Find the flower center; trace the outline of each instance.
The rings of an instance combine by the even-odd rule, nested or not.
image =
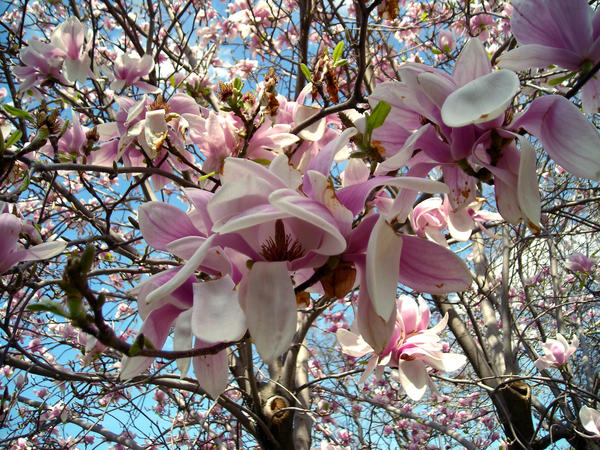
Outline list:
[[[298,241],[292,238],[291,234],[286,234],[283,222],[280,218],[275,223],[275,233],[273,238],[269,238],[261,246],[261,254],[266,261],[291,261],[302,257],[306,252]]]

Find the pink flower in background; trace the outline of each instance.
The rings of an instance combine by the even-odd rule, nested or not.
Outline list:
[[[33,38],[29,43],[29,45],[20,51],[20,59],[24,66],[18,66],[13,69],[16,76],[22,80],[18,90],[24,92],[32,88],[39,94],[44,82],[52,80],[62,84],[68,84],[68,82],[62,73],[63,56],[63,52],[52,45]]]
[[[151,72],[154,67],[154,62],[151,55],[146,54],[141,57],[134,54],[129,55],[122,53],[117,56],[114,65],[114,79],[111,84],[110,88],[117,91],[130,86],[138,88],[146,92],[155,92],[158,88],[140,80],[146,76]]]
[[[66,246],[66,242],[62,241],[57,241],[42,243],[25,248],[18,240],[21,233],[27,234],[33,242],[41,242],[41,237],[36,229],[31,225],[26,223],[12,214],[8,213],[0,213],[0,274],[5,272],[18,263],[24,261],[30,261],[47,259],[57,255],[63,251]]]
[[[413,298],[406,296],[401,296],[397,301],[395,325],[391,340],[381,353],[372,355],[359,383],[363,383],[374,370],[380,379],[385,366],[394,368],[398,371],[393,373],[411,399],[416,400],[421,399],[425,392],[427,384],[431,382],[428,373],[427,366],[446,372],[450,372],[460,369],[466,362],[466,356],[454,353],[443,353],[443,347],[439,335],[446,326],[447,322],[447,315],[433,328],[428,328],[430,320],[430,309],[421,297],[418,305]],[[343,329],[337,329],[336,336],[345,354],[358,358],[375,352],[364,340],[359,334]]]
[[[543,344],[544,352],[544,356],[535,361],[535,365],[540,371],[552,367],[560,367],[566,365],[570,356],[573,355],[578,347],[579,343],[577,336],[574,337],[572,342],[570,345],[563,336],[559,332],[556,339],[549,339]]]
[[[594,435],[595,437],[600,438],[600,411],[591,408],[587,406],[583,406],[580,410],[579,415],[580,420],[584,429]]]
[[[446,30],[441,30],[438,35],[437,46],[445,53],[450,53],[455,48],[456,44],[455,39],[453,35],[450,31]]]
[[[590,274],[592,273],[597,262],[594,258],[589,258],[581,253],[576,253],[569,256],[567,261],[565,264],[566,268],[572,271],[577,272]]]

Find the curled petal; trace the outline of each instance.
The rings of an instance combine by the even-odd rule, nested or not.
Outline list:
[[[518,91],[520,86],[518,77],[514,72],[507,70],[501,70],[476,79],[468,83],[448,96],[442,108],[442,119],[447,126],[454,127],[460,127],[472,124],[487,122],[502,115]]]

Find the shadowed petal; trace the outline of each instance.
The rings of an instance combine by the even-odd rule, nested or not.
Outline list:
[[[287,262],[255,262],[252,267],[245,282],[245,293],[240,291],[240,304],[245,313],[249,330],[260,356],[266,361],[272,361],[288,349],[296,329],[297,308],[295,296],[290,276],[287,269]]]
[[[195,336],[208,343],[235,341],[241,338],[246,330],[246,321],[244,313],[240,307],[232,278],[227,275],[220,279],[194,284],[194,302],[192,320],[192,329]]]

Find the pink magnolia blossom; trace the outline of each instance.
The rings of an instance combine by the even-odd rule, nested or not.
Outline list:
[[[114,79],[111,83],[110,88],[114,90],[120,90],[126,87],[131,86],[136,87],[146,92],[155,92],[157,88],[140,79],[149,74],[154,67],[154,62],[151,55],[147,54],[140,57],[138,55],[121,53],[117,57],[114,63]]]
[[[57,255],[63,251],[66,246],[66,242],[62,241],[56,241],[41,243],[41,237],[36,229],[31,225],[26,223],[12,214],[8,213],[0,213],[0,274],[5,272],[18,263],[24,261],[31,261],[47,259]],[[21,233],[29,235],[30,239],[38,244],[25,248],[18,240]]]
[[[171,173],[173,168],[184,170],[190,168],[183,160],[193,163],[193,157],[186,148],[187,134],[189,127],[189,122],[187,118],[199,116],[200,112],[198,106],[194,100],[186,94],[177,93],[166,101],[160,97],[153,101],[145,95],[137,102],[125,97],[119,97],[116,101],[119,107],[117,114],[116,121],[102,124],[97,127],[100,137],[104,141],[98,151],[99,155],[95,155],[98,161],[116,161],[122,158],[125,166],[144,166],[146,158],[154,162],[161,162],[159,168]],[[155,188],[160,189],[170,181],[166,178],[158,175],[152,175],[152,181]],[[167,142],[172,146],[168,147]]]
[[[536,149],[518,132],[523,128],[540,139],[545,150],[556,162],[575,175],[593,179],[600,179],[600,134],[572,103],[560,96],[546,96],[535,99],[527,110],[508,122],[506,112],[519,88],[519,80],[515,73],[505,69],[493,72],[486,52],[478,39],[470,39],[456,61],[452,76],[424,65],[412,63],[401,66],[402,83],[384,83],[376,88],[370,99],[372,106],[383,99],[393,107],[383,126],[374,131],[373,137],[387,149],[386,160],[377,167],[376,175],[408,166],[408,175],[424,176],[435,167],[441,167],[447,184],[450,188],[450,202],[455,209],[474,201],[478,171],[488,171],[494,178],[495,192],[499,211],[505,219],[514,223],[524,218],[534,230],[540,227],[540,199],[536,175]],[[414,190],[410,199],[417,198]]]
[[[430,309],[421,297],[418,304],[409,296],[401,296],[397,302],[394,327],[392,337],[386,346],[380,353],[376,353],[370,345],[359,335],[352,331],[340,329],[335,333],[344,353],[357,358],[373,353],[359,383],[363,383],[374,370],[378,378],[382,376],[385,365],[397,370],[393,373],[411,399],[418,400],[424,395],[427,385],[431,383],[426,366],[430,366],[434,369],[449,372],[457,370],[466,363],[466,356],[453,353],[443,353],[443,347],[439,335],[446,326],[447,322],[447,315],[433,328],[428,328],[430,319]]]
[[[593,258],[589,258],[581,253],[574,253],[568,257],[568,259],[565,265],[570,271],[585,273],[589,274],[593,273],[597,261]]]
[[[585,430],[594,435],[594,437],[600,438],[600,411],[591,408],[587,406],[583,406],[579,412],[579,417],[583,427]]]
[[[65,76],[69,81],[82,83],[86,81],[87,76],[92,75],[90,68],[91,60],[88,54],[87,54],[92,44],[92,35],[90,30],[86,33],[82,24],[76,17],[70,17],[59,25],[54,30],[51,37],[51,44],[57,49],[61,51],[64,58],[64,64],[63,69]]]
[[[38,94],[45,81],[55,81],[66,85],[68,82],[62,73],[63,56],[63,52],[52,45],[33,38],[29,43],[29,45],[20,51],[20,58],[24,66],[15,67],[13,70],[16,76],[22,80],[18,90],[22,91],[26,91],[33,88]]]
[[[145,240],[155,248],[172,252],[182,259],[197,258],[202,259],[197,265],[200,269],[215,278],[199,283],[192,274],[186,273],[180,268],[160,272],[145,280],[133,290],[137,296],[140,315],[144,321],[140,331],[157,348],[162,348],[173,326],[174,330],[173,344],[174,350],[189,350],[193,348],[205,348],[217,343],[239,340],[246,330],[246,320],[237,300],[232,277],[239,278],[239,273],[234,270],[229,259],[219,247],[211,247],[212,241],[207,236],[212,224],[205,212],[207,203],[211,195],[203,191],[189,190],[188,196],[196,208],[188,214],[171,205],[158,202],[150,202],[141,206],[138,215],[141,230]],[[187,373],[191,363],[202,388],[215,398],[226,388],[228,380],[227,351],[223,350],[213,355],[203,355],[177,360],[177,365],[183,376]],[[120,378],[129,379],[147,369],[155,358],[148,357],[124,357]],[[164,285],[177,284],[175,288],[165,290]],[[193,252],[200,247],[200,252]],[[151,292],[154,298],[149,298]]]
[[[557,333],[557,339],[548,339],[544,344],[544,356],[535,361],[535,365],[540,371],[549,367],[560,367],[566,365],[570,356],[573,355],[578,347],[579,343],[577,336],[574,337],[572,342],[570,345],[560,333]]]
[[[511,28],[520,46],[500,57],[499,62],[500,66],[515,70],[556,65],[571,71],[589,70],[600,58],[600,13],[594,10],[586,0],[572,0],[568,2],[561,0],[512,0],[513,11],[510,22]],[[584,111],[588,113],[600,112],[600,82],[597,75],[584,84],[582,91]]]

